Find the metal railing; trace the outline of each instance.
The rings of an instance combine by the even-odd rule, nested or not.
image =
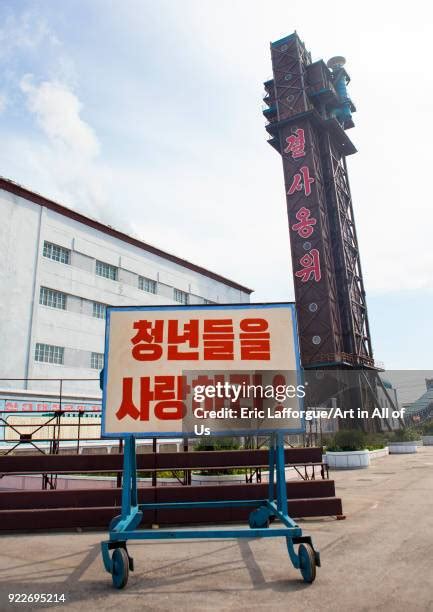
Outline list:
[[[64,450],[71,454],[80,454],[86,447],[93,452],[100,447],[115,448],[115,452],[121,454],[123,450],[122,440],[101,440],[101,418],[102,412],[101,399],[80,393],[64,392],[64,382],[77,383],[77,387],[81,390],[80,383],[100,381],[98,379],[81,379],[65,378],[61,379],[43,378],[22,379],[14,378],[0,378],[0,382],[17,382],[25,384],[26,388],[16,389],[0,388],[0,455],[8,455],[30,451],[45,455],[59,455]],[[297,436],[293,443],[311,447],[319,439],[318,432],[313,432],[311,428],[304,436]],[[182,484],[191,484],[191,469],[178,470],[172,469],[172,475]],[[252,468],[245,471],[245,482],[261,482],[261,468]],[[58,383],[58,392],[28,388],[28,383]],[[55,489],[57,484],[57,474],[43,474],[42,488]],[[305,480],[316,478],[315,467],[311,466],[311,474],[304,465],[304,474],[294,467],[300,477]],[[159,452],[158,439],[140,440],[139,445],[151,445],[153,454]],[[170,441],[176,443],[176,451],[181,447],[184,452],[191,450],[187,439]],[[157,471],[152,471],[152,487],[157,485]],[[117,473],[118,487],[121,481],[121,473]],[[325,474],[322,467],[321,477],[326,478]],[[260,448],[259,444],[254,444],[253,448]],[[291,447],[289,436],[286,442]],[[267,437],[263,442],[266,446]]]
[[[100,439],[101,399],[90,393],[83,393],[83,383],[95,383],[100,379],[46,378],[0,378],[0,441],[3,448],[3,454],[9,454],[22,445],[30,446],[41,453],[58,454],[61,442],[76,442],[76,451],[80,452],[80,444],[87,441]],[[80,393],[69,390],[65,392],[65,383],[73,383]],[[36,388],[29,389],[29,384],[37,387],[41,382],[46,384],[44,389]],[[10,388],[11,383],[21,384],[22,388]]]

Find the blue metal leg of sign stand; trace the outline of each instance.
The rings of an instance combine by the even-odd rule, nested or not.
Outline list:
[[[320,555],[314,548],[310,536],[304,536],[301,529],[288,514],[287,492],[285,476],[284,435],[281,431],[271,435],[269,451],[269,475],[268,498],[264,500],[254,500],[202,502],[185,502],[138,504],[137,487],[135,437],[131,436],[125,438],[122,489],[122,503],[121,514],[112,520],[109,527],[109,540],[100,543],[105,570],[111,574],[114,587],[123,588],[128,580],[129,571],[133,571],[134,565],[126,546],[128,540],[199,539],[271,537],[285,537],[290,560],[295,568],[299,569],[305,582],[312,583],[316,575],[316,566],[320,566]],[[165,529],[161,530],[143,529],[137,530],[145,510],[216,508],[228,507],[248,507],[252,508],[249,518],[249,528],[217,529]],[[269,526],[275,519],[279,520],[282,526]],[[297,552],[294,548],[299,544]]]

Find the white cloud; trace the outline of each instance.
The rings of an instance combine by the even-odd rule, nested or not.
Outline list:
[[[124,222],[120,214],[110,203],[109,191],[106,187],[109,183],[110,175],[99,158],[100,143],[93,129],[81,116],[83,106],[77,95],[66,85],[58,81],[44,81],[36,84],[33,75],[27,75],[21,79],[20,88],[25,96],[27,110],[32,114],[43,136],[17,138],[12,134],[5,143],[9,151],[13,169],[11,177],[69,206],[109,224],[129,228],[129,224]]]
[[[5,117],[7,129],[3,136],[3,144],[0,156],[3,171],[11,178],[92,216],[113,224],[118,221],[118,216],[106,205],[109,199],[105,187],[106,181],[99,157],[100,143],[91,125],[82,117],[83,105],[75,90],[76,74],[74,61],[52,29],[51,15],[37,9],[25,11],[9,11],[3,19],[0,29],[0,61],[5,79],[4,90],[8,97],[8,113]],[[40,129],[33,132],[28,127],[28,112]],[[0,113],[5,109],[7,98],[0,92]],[[26,125],[26,131],[21,133],[18,127],[21,123]],[[22,121],[23,109],[26,115]],[[17,116],[21,121],[15,124]]]
[[[27,105],[29,110],[36,115],[38,123],[46,135],[53,144],[62,146],[67,150],[76,155],[83,156],[88,159],[93,159],[99,152],[99,144],[93,130],[80,116],[82,105],[77,96],[62,83],[45,81],[38,85],[34,85],[31,75],[26,75],[21,81],[21,90],[27,95]]]

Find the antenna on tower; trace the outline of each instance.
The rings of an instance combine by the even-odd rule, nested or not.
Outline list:
[[[346,59],[342,56],[334,56],[328,60],[327,65],[328,68],[333,71],[333,70],[341,68],[345,65],[346,61]]]

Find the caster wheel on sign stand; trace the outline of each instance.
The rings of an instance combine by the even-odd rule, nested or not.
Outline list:
[[[300,544],[298,551],[300,564],[300,569],[304,582],[308,583],[312,583],[315,579],[316,575],[316,560],[314,551],[311,545],[307,543],[302,543],[304,544]]]
[[[129,560],[127,552],[124,548],[116,548],[112,555],[112,578],[113,586],[118,589],[121,589],[125,587],[128,581],[129,573]]]

